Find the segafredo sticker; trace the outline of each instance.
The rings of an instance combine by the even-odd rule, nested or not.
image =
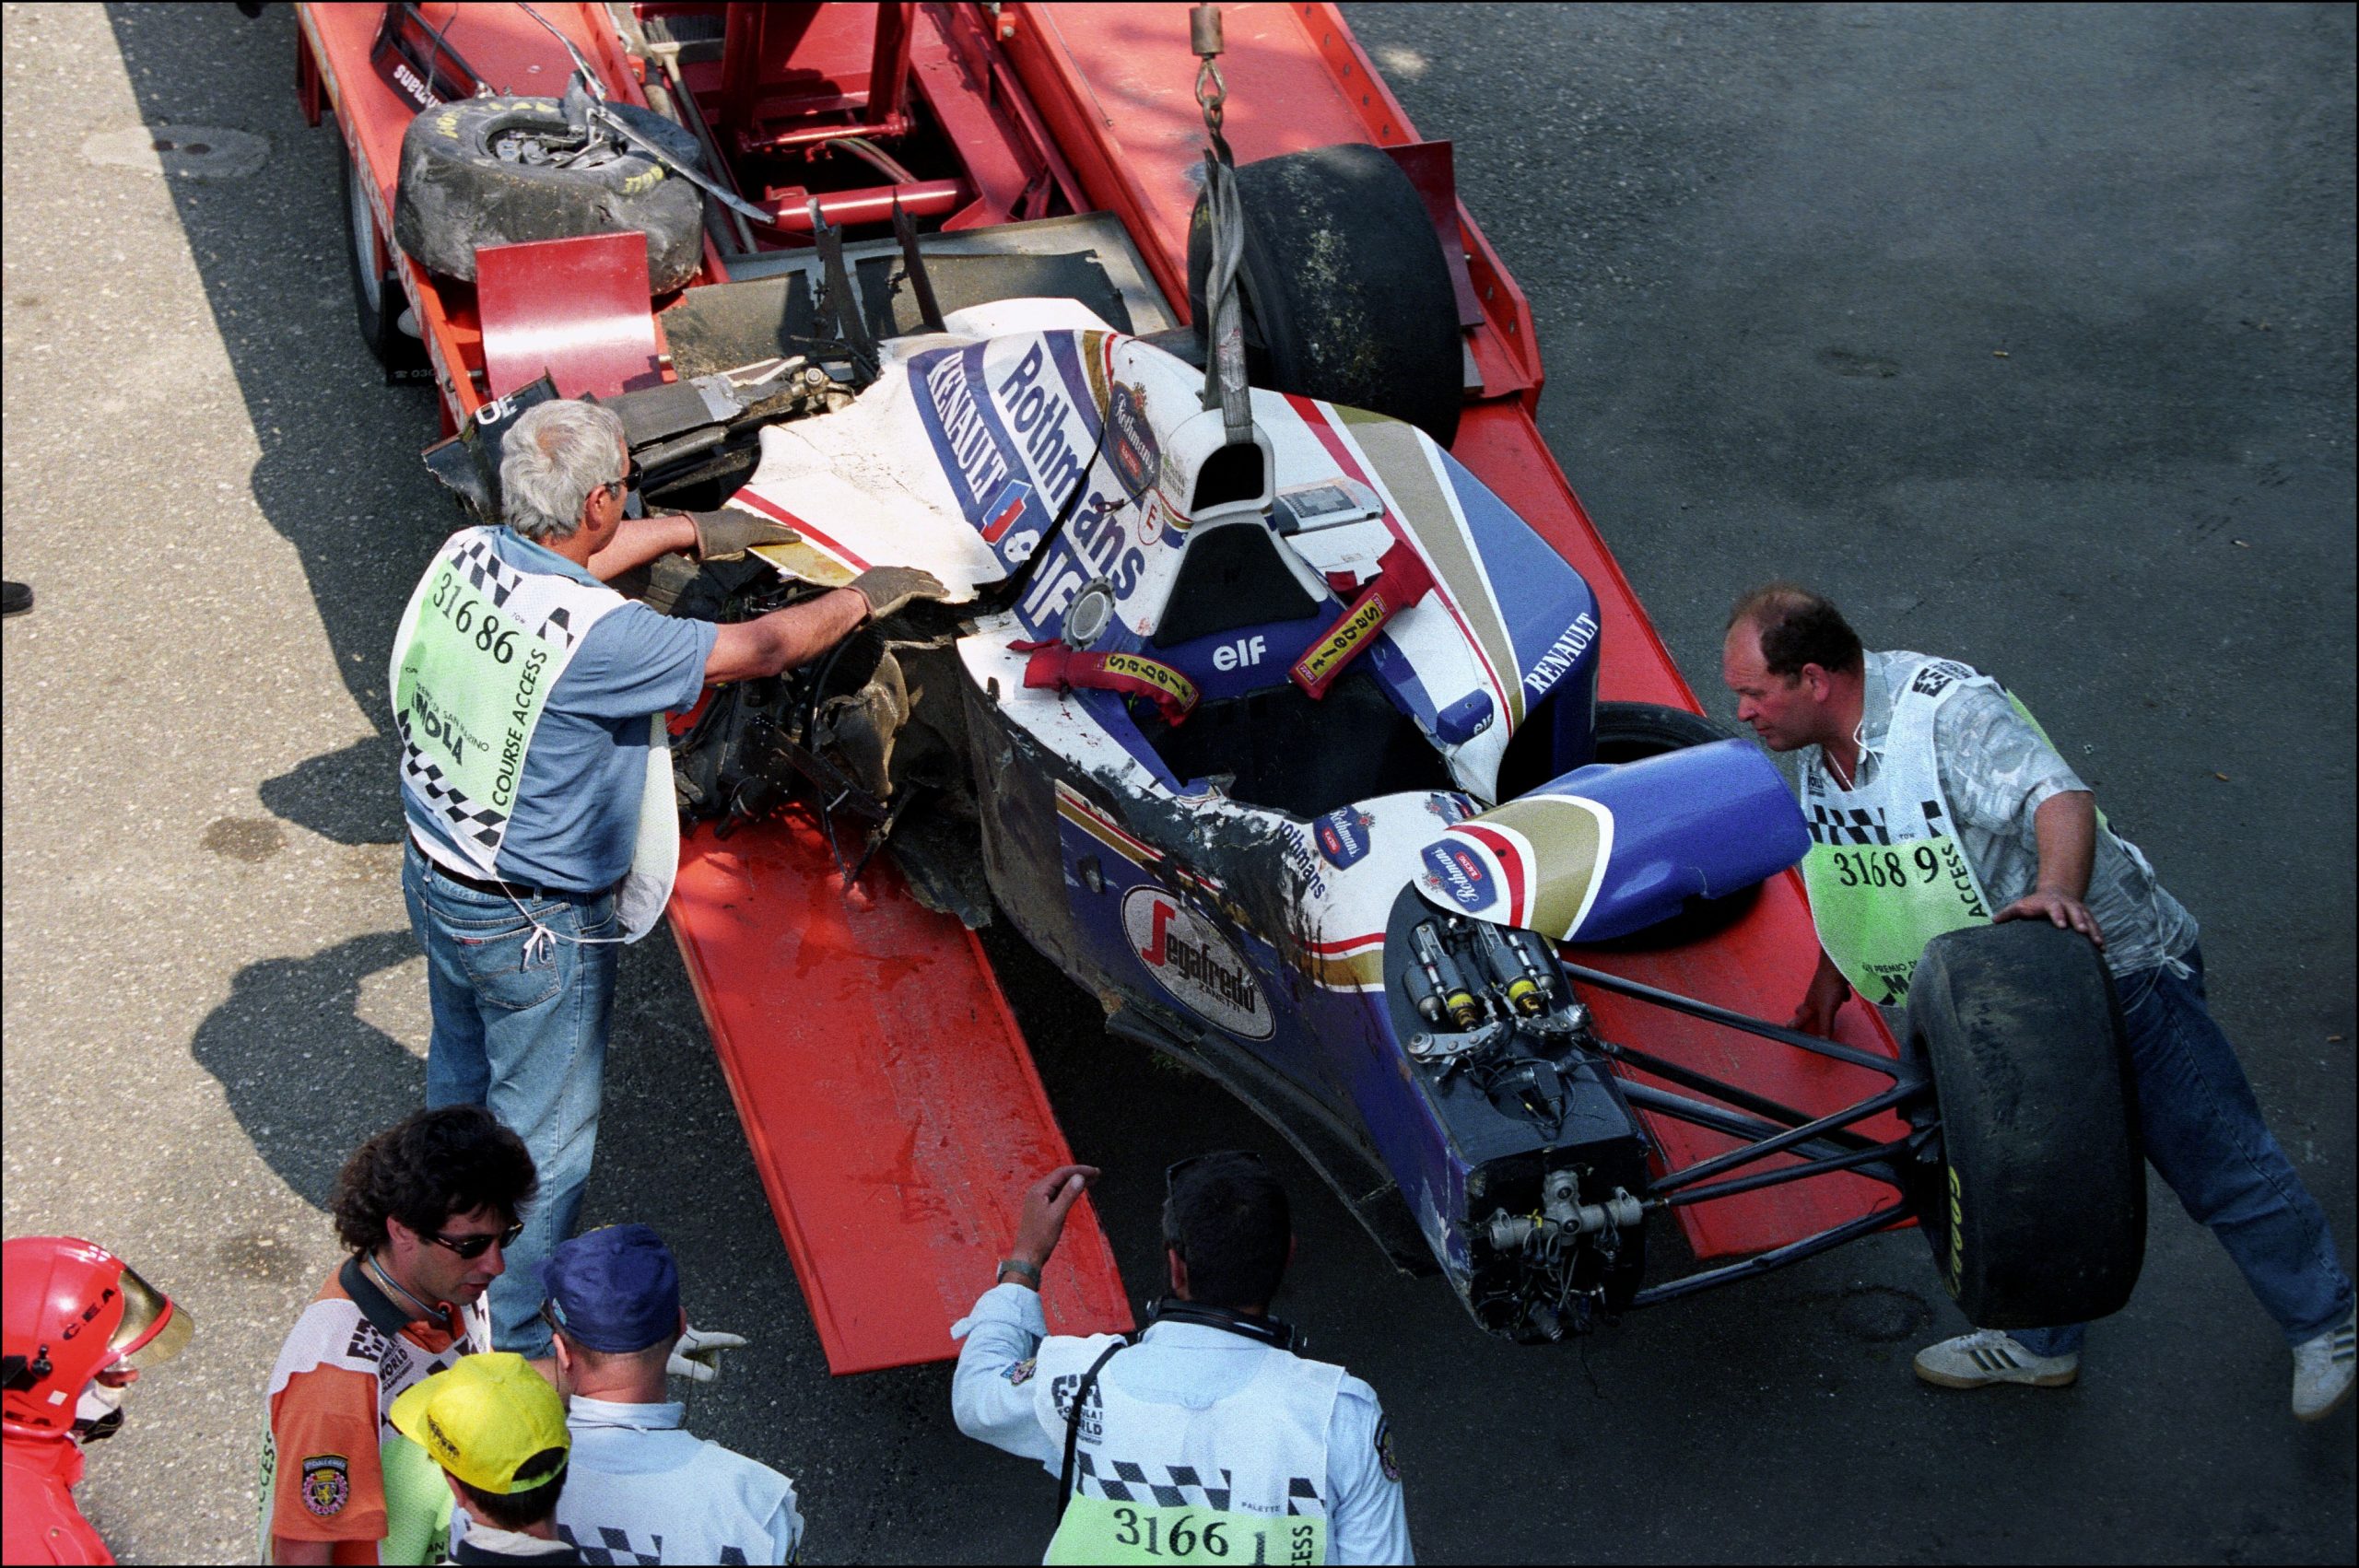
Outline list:
[[[1125,896],[1122,907],[1123,926],[1133,951],[1156,982],[1180,1003],[1229,1033],[1247,1039],[1266,1039],[1274,1033],[1273,1018],[1244,960],[1222,935],[1161,887],[1150,884],[1134,887]]]

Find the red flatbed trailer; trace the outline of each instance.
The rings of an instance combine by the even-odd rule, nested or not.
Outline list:
[[[710,828],[687,836],[670,919],[832,1369],[841,1374],[952,1356],[947,1329],[1012,1236],[1016,1184],[1070,1156],[1027,1047],[971,933],[921,907],[881,858],[848,895],[815,821],[787,813],[717,839]],[[721,15],[721,52],[677,50],[666,74],[621,37],[606,6],[569,3],[535,7],[581,48],[618,100],[644,103],[648,81],[691,96],[727,150],[780,154],[853,132],[889,137],[922,125],[952,152],[951,166],[886,186],[817,192],[832,220],[851,227],[888,213],[894,190],[952,232],[1065,212],[1111,214],[1178,321],[1186,320],[1186,240],[1203,136],[1185,4],[835,6],[795,25],[802,6],[651,5],[623,8],[650,26]],[[1532,421],[1543,376],[1527,301],[1449,184],[1448,145],[1423,143],[1332,5],[1225,6],[1226,134],[1240,162],[1334,143],[1367,142],[1395,152],[1459,259],[1468,400],[1452,452],[1582,572],[1597,595],[1602,625],[1601,696],[1700,709]],[[450,430],[501,392],[501,337],[579,326],[588,352],[559,389],[570,394],[673,377],[662,323],[681,295],[630,300],[628,289],[562,298],[440,285],[395,251],[385,256],[416,310]],[[1708,941],[1650,952],[1579,954],[1582,963],[1748,1015],[1784,1017],[1810,977],[1817,944],[1798,874],[1773,878],[1748,915]],[[381,6],[303,5],[299,84],[311,117],[333,111],[381,235],[390,233],[400,140],[412,109],[369,64]],[[1815,1115],[1848,1106],[1884,1087],[1870,1072],[1612,994],[1590,997],[1600,1033]],[[1889,1188],[1838,1173],[1673,1211],[1698,1258],[1762,1252],[1896,1203]],[[464,50],[486,81],[554,96],[571,66],[557,41],[513,6],[464,6]],[[1070,1331],[1128,1328],[1133,1318],[1103,1235],[1085,1202],[1047,1281],[1052,1317]],[[698,285],[724,282],[798,241],[784,225],[727,254],[708,232]],[[1642,1112],[1664,1155],[1681,1166],[1734,1146],[1726,1136]],[[1895,1047],[1872,1008],[1843,1012],[1838,1039],[1888,1056]],[[745,194],[795,211],[812,192],[772,185]],[[1889,1114],[1859,1130],[1888,1139],[1902,1129]]]

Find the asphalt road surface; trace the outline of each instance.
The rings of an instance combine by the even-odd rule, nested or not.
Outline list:
[[[1962,656],[2014,684],[2202,924],[2215,1000],[2282,1141],[2353,1253],[2353,13],[2350,6],[1585,9],[1353,6],[1351,14],[1425,135],[1454,138],[1464,196],[1532,298],[1552,374],[1542,427],[1693,683],[1715,708],[1720,617],[1743,586],[1787,574],[1837,595],[1872,642]],[[128,1433],[95,1454],[84,1503],[125,1560],[232,1561],[251,1552],[263,1380],[284,1330],[335,1256],[321,1205],[340,1156],[419,1101],[428,1014],[399,895],[383,650],[420,562],[452,520],[414,457],[435,423],[426,393],[380,388],[351,327],[334,136],[297,113],[288,8],[5,6],[5,565],[41,602],[5,627],[5,1228],[100,1238],[194,1311],[194,1349],[140,1388]],[[1293,1173],[1303,1246],[1283,1311],[1379,1389],[1394,1420],[1418,1550],[1429,1560],[2353,1561],[2353,1421],[2291,1422],[2286,1351],[2218,1247],[2156,1187],[2145,1281],[2068,1392],[1939,1393],[1908,1375],[1913,1347],[1958,1327],[1913,1234],[1887,1236],[1545,1352],[1485,1340],[1437,1283],[1395,1276],[1252,1117],[1099,1030],[1096,1007],[1018,952],[1004,971],[1074,1147],[1109,1168],[1098,1198],[1129,1281],[1152,1281],[1160,1168],[1202,1147],[1260,1146]],[[650,1220],[675,1245],[697,1320],[752,1335],[691,1421],[796,1476],[815,1561],[1035,1561],[1049,1527],[1050,1481],[954,1431],[945,1366],[830,1381],[675,955],[660,941],[627,952],[591,1222]]]

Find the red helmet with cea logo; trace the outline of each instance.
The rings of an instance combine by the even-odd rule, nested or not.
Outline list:
[[[83,1410],[84,1396],[102,1373],[139,1371],[170,1359],[185,1345],[194,1328],[188,1315],[104,1247],[71,1237],[21,1237],[5,1241],[5,1311],[0,1317],[0,1422],[9,1430],[88,1436],[96,1424],[110,1430],[120,1422],[119,1397],[100,1398],[101,1410]]]

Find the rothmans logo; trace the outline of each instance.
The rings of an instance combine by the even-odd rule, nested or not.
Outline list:
[[[1447,839],[1428,846],[1422,855],[1434,882],[1454,900],[1470,911],[1481,912],[1494,901],[1487,871],[1479,857],[1465,846]]]
[[[1222,934],[1160,887],[1149,884],[1133,888],[1123,901],[1124,928],[1134,952],[1151,977],[1176,1000],[1227,1032],[1247,1039],[1266,1039],[1274,1033],[1274,1021],[1246,962]]]

